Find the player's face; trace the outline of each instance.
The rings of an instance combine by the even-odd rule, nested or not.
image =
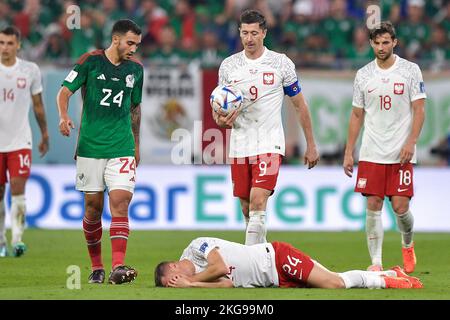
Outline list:
[[[128,60],[134,55],[137,50],[138,47],[141,42],[141,35],[137,35],[134,33],[130,31],[128,31],[125,35],[121,36],[119,36],[118,43],[118,48],[119,58],[122,60]]]
[[[20,47],[20,43],[16,37],[15,35],[8,35],[0,33],[0,49],[1,59],[4,60],[9,60],[16,57],[17,53]]]
[[[189,270],[185,270],[182,265],[178,262],[170,262],[164,273],[164,276],[161,277],[161,284],[166,288],[170,280],[174,277],[178,275],[192,275],[187,271]]]
[[[267,31],[261,28],[258,23],[246,24],[242,22],[240,29],[240,35],[243,46],[245,51],[251,54],[255,53],[262,49],[263,45],[263,41],[266,35]]]
[[[371,40],[371,45],[374,51],[374,53],[377,59],[385,61],[386,60],[391,57],[394,48],[397,44],[397,39],[392,39],[391,35],[389,33],[385,33],[381,35],[379,35],[373,40]]]

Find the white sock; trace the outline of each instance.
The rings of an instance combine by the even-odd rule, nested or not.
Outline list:
[[[0,246],[5,245],[7,241],[6,236],[5,217],[5,207],[4,200],[2,199],[0,199]]]
[[[249,222],[250,217],[249,216],[245,216],[244,214],[245,223],[246,225],[246,229],[247,229]]]
[[[337,274],[342,278],[347,289],[350,288],[363,288],[376,289],[385,288],[385,283],[382,275],[390,276],[394,276],[396,275],[395,271],[390,270],[386,271],[375,272],[367,271],[355,270],[351,270],[353,271],[349,271],[342,273]]]
[[[252,245],[260,243],[266,243],[266,236],[265,215],[265,211],[250,211],[249,216],[249,222],[246,231],[246,236],[245,245]]]
[[[26,204],[24,195],[18,195],[10,197],[12,201],[11,204],[11,219],[12,239],[11,243],[14,245],[15,244],[22,241],[22,237],[25,227],[25,220]]]
[[[396,218],[397,224],[402,236],[402,245],[407,248],[411,246],[413,241],[413,229],[414,219],[412,214],[410,210],[408,210],[405,214],[401,215],[400,215],[396,213]]]
[[[382,265],[382,248],[384,232],[382,224],[381,211],[374,211],[367,209],[366,212],[366,233],[368,248],[372,263],[372,265]]]

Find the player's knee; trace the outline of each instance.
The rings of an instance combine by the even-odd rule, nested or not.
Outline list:
[[[392,204],[392,208],[394,212],[398,215],[402,215],[406,213],[409,209],[409,203],[406,201],[393,201]]]
[[[253,200],[250,206],[250,211],[265,211],[265,201],[259,200],[261,199],[256,199],[254,202]]]
[[[265,211],[266,207],[267,199],[266,195],[258,194],[251,197],[249,208],[250,211]]]
[[[10,190],[12,195],[21,195],[25,193],[25,187],[27,179],[23,178],[12,178],[10,182]]]
[[[382,199],[378,197],[369,197],[367,200],[367,205],[368,209],[374,211],[378,211],[382,209],[383,203],[383,199]]]
[[[102,214],[103,210],[103,204],[102,202],[94,201],[85,201],[85,214],[89,216],[97,216]]]
[[[329,280],[328,278],[324,287],[323,285],[323,288],[328,289],[339,289],[346,288],[345,285],[345,284],[342,278],[338,276],[332,276],[334,277],[329,277]]]
[[[402,215],[406,213],[409,209],[409,205],[405,204],[398,204],[400,205],[393,206],[393,208],[394,212],[398,215]]]
[[[122,198],[118,199],[111,199],[110,205],[111,209],[111,213],[115,215],[123,216],[127,216],[128,214],[128,210],[131,199],[125,198]]]

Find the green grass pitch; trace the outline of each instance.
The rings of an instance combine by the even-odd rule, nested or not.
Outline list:
[[[267,288],[249,289],[188,289],[154,288],[153,271],[156,264],[162,260],[178,259],[182,251],[193,238],[200,236],[211,236],[238,242],[244,241],[244,232],[206,231],[132,231],[128,245],[126,263],[136,268],[140,274],[134,283],[116,286],[106,284],[100,285],[87,284],[87,279],[90,272],[88,255],[82,230],[71,231],[30,229],[25,231],[24,240],[28,247],[26,254],[19,258],[8,257],[0,259],[0,299],[139,299],[172,300],[246,300],[355,299],[371,299],[398,300],[423,299],[450,300],[450,233],[417,233],[415,237],[418,265],[414,275],[422,278],[425,288],[421,290],[378,290],[356,289],[344,290]],[[344,271],[354,269],[365,269],[369,261],[364,232],[268,232],[269,240],[288,241],[333,271]],[[401,263],[400,234],[395,232],[386,232],[383,251],[384,265],[388,267]],[[66,269],[72,265],[79,266],[81,271],[81,289],[67,289],[68,274]],[[103,231],[103,256],[106,269],[110,268],[111,258],[109,235],[108,230]]]

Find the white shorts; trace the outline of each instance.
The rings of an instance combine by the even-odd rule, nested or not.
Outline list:
[[[98,159],[81,157],[77,156],[76,165],[76,189],[85,192],[100,192],[105,190],[105,186],[110,191],[117,189],[125,190],[133,193],[135,188],[136,170],[135,161],[134,157],[124,157],[108,159]]]

